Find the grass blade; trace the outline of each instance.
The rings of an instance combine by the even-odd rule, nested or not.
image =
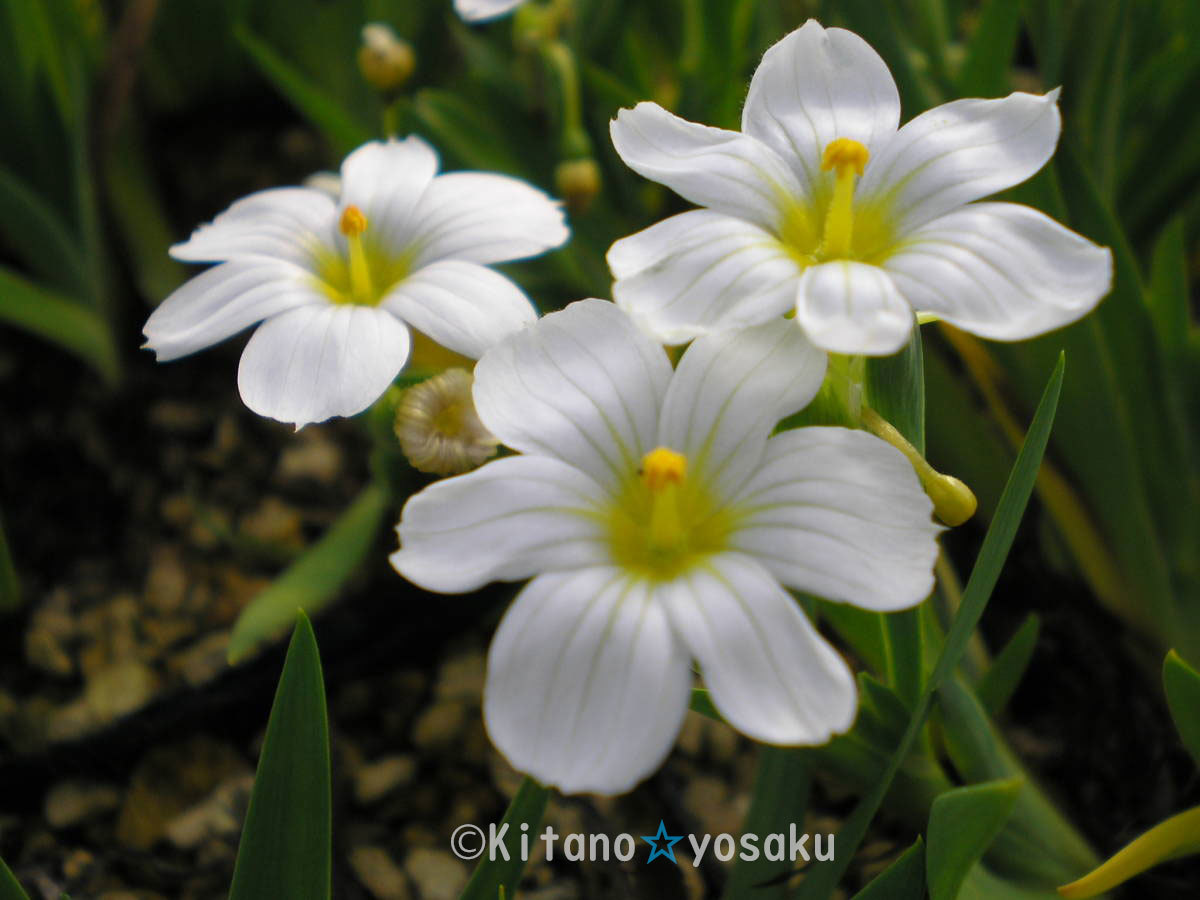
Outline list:
[[[331,896],[332,861],[331,783],[328,726],[321,664],[315,637],[307,617],[301,611],[290,644],[272,709],[242,833],[229,900],[259,900],[266,897],[286,897],[290,900],[328,900]]]
[[[742,834],[763,835],[787,831],[789,823],[802,820],[808,803],[810,773],[807,758],[796,749],[763,745],[758,748],[759,757],[750,807],[742,825]],[[778,879],[793,867],[787,860],[772,861],[761,855],[753,860],[737,859],[723,896],[728,900],[783,900],[787,895],[787,879]]]
[[[494,860],[486,850],[461,896],[459,900],[495,900],[499,897],[514,897],[525,864],[520,853],[521,824],[528,823],[530,835],[537,831],[551,792],[529,777],[525,777],[507,810],[497,831],[508,825],[508,829],[503,842],[510,858],[506,860],[498,852]]]
[[[1014,465],[965,590],[961,607],[951,626],[935,667],[915,709],[903,736],[890,757],[886,768],[871,791],[862,797],[838,834],[836,860],[815,870],[805,878],[796,895],[800,900],[824,900],[830,896],[847,869],[898,770],[913,747],[930,709],[934,692],[949,676],[961,657],[982,614],[1000,573],[1032,491],[1049,436],[1062,386],[1065,360],[1061,355],[1046,387],[1021,450]]]
[[[0,613],[11,612],[20,606],[20,586],[5,533],[2,516],[0,518]]]
[[[928,849],[926,855],[926,875],[931,900],[955,900],[969,871],[981,857],[1012,813],[1022,782],[1019,777],[956,788],[935,799],[931,812],[928,829]]]
[[[861,891],[854,896],[853,900],[924,900],[926,883],[925,876],[925,849],[923,840],[919,835],[915,843],[885,870],[877,876]]]
[[[0,323],[6,322],[38,336],[76,355],[94,367],[111,385],[119,378],[119,364],[116,346],[106,320],[95,310],[71,298],[46,289],[28,280],[10,269],[0,266]]]
[[[23,889],[2,858],[0,858],[0,900],[29,900],[28,896]]]
[[[995,658],[976,686],[976,693],[980,701],[990,714],[995,715],[1005,707],[1015,691],[1031,660],[1037,641],[1040,628],[1040,620],[1036,614],[1030,613],[1015,634]]]
[[[1164,688],[1173,720],[1184,744],[1195,761],[1200,767],[1200,674],[1180,657],[1173,649],[1164,659],[1163,676]]]
[[[1013,0],[990,0],[980,14],[979,23],[967,47],[965,61],[958,80],[960,93],[968,97],[995,97],[1007,93],[1009,88],[1009,68],[1015,54],[1020,25],[1021,5]]]

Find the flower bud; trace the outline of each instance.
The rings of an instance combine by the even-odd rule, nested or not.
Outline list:
[[[388,24],[372,23],[362,27],[362,44],[358,52],[358,64],[364,79],[379,92],[386,94],[394,93],[405,84],[415,68],[415,55],[410,45],[397,37]]]
[[[464,369],[451,368],[402,392],[396,407],[394,429],[402,450],[412,466],[422,472],[441,475],[459,474],[474,469],[496,453],[499,441],[483,426],[474,408],[472,396],[473,375]]]
[[[561,161],[555,169],[555,184],[557,194],[563,198],[572,214],[585,212],[601,188],[601,176],[599,167],[592,157]]]

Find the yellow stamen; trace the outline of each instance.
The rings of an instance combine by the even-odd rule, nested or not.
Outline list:
[[[837,138],[825,147],[822,159],[822,171],[835,171],[835,185],[826,215],[821,251],[821,256],[828,259],[843,258],[849,254],[853,230],[853,198],[855,178],[861,176],[869,159],[869,150],[860,142],[847,138]]]
[[[649,541],[655,548],[668,549],[680,546],[685,533],[679,513],[679,487],[686,477],[687,463],[686,457],[666,447],[658,447],[643,457],[642,478],[651,495],[651,511],[649,527]]]
[[[358,303],[372,304],[374,296],[370,270],[362,240],[362,236],[368,226],[368,220],[360,208],[354,205],[348,205],[340,218],[339,226],[341,231],[346,238],[349,250],[349,270],[351,291]]]

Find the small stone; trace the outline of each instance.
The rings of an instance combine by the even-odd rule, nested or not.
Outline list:
[[[698,817],[703,824],[705,832],[714,835],[722,833],[738,834],[744,815],[743,804],[738,802],[738,795],[734,792],[721,780],[708,776],[701,775],[693,778],[684,790],[683,800],[685,807]]]
[[[413,880],[417,887],[417,893],[424,900],[455,900],[468,880],[469,872],[466,866],[460,861],[443,851],[424,848],[416,848],[409,853],[404,862],[404,869]]]
[[[209,840],[227,840],[239,835],[254,782],[254,776],[247,773],[224,782],[204,800],[172,819],[166,826],[165,833],[168,840],[180,849],[194,849]]]
[[[435,692],[440,699],[456,699],[478,703],[482,694],[486,668],[485,658],[481,652],[453,657],[442,666],[435,687]]]
[[[95,673],[89,680],[84,691],[84,701],[97,723],[106,723],[140,709],[153,697],[159,686],[159,681],[156,673],[143,663],[131,659],[116,663]]]
[[[377,900],[407,900],[412,896],[403,870],[394,862],[385,849],[376,846],[364,845],[353,848],[349,855],[349,864],[356,877]]]
[[[194,688],[213,680],[228,668],[227,655],[231,632],[224,630],[206,636],[169,660],[167,667]]]
[[[456,701],[438,701],[423,711],[418,717],[413,729],[413,741],[419,748],[426,749],[442,748],[452,743],[461,732],[465,723],[465,710],[463,705]]]
[[[144,586],[144,601],[150,609],[165,614],[177,613],[183,606],[186,599],[188,584],[188,578],[179,548],[173,545],[161,545],[154,550]]]
[[[344,468],[341,449],[318,429],[304,429],[299,434],[296,441],[287,445],[281,454],[276,473],[279,479],[286,482],[308,480],[321,484],[328,484],[334,481]]]
[[[120,792],[113,786],[82,781],[65,781],[57,784],[47,793],[43,807],[45,820],[53,829],[60,830],[82,824],[116,809],[120,803]]]
[[[242,516],[239,521],[239,531],[245,536],[266,544],[297,550],[303,549],[305,544],[302,519],[299,512],[276,497],[268,496],[261,501],[257,507]]]
[[[416,772],[416,761],[409,755],[395,755],[386,757],[362,766],[355,772],[353,781],[355,798],[360,805],[368,805],[378,801],[397,788],[411,782]]]
[[[71,611],[70,596],[63,591],[56,591],[33,611],[25,637],[25,655],[31,665],[53,675],[63,677],[72,675],[75,670],[75,663],[68,649],[77,629],[77,623]]]

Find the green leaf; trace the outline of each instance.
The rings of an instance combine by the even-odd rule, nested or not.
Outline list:
[[[229,900],[259,900],[266,897],[286,897],[290,900],[328,900],[331,896],[332,858],[331,785],[329,738],[324,686],[318,647],[308,618],[300,611],[274,699],[240,842]]]
[[[1049,381],[1007,483],[964,592],[962,603],[949,631],[936,665],[901,738],[890,757],[886,768],[874,786],[859,802],[840,830],[837,841],[839,850],[834,861],[813,871],[803,882],[797,895],[802,900],[823,900],[829,896],[844,874],[898,771],[911,750],[930,710],[934,691],[948,678],[958,663],[984,610],[1008,553],[1032,491],[1049,436],[1062,386],[1065,361],[1061,355]]]
[[[534,174],[529,165],[510,144],[506,135],[498,131],[498,124],[486,115],[479,107],[458,94],[447,91],[428,88],[418,92],[411,108],[412,114],[420,125],[431,135],[437,145],[472,169],[504,172],[529,178]]]
[[[514,897],[525,864],[520,854],[521,825],[527,822],[529,835],[536,832],[548,802],[550,791],[529,777],[525,777],[507,810],[498,829],[509,826],[503,842],[508,852],[509,860],[497,851],[493,860],[487,851],[481,857],[470,879],[459,900],[496,900],[497,896]]]
[[[1163,668],[1163,683],[1171,714],[1183,742],[1196,763],[1200,767],[1200,673],[1183,660],[1176,651],[1171,650],[1165,658]]]
[[[1082,869],[1095,865],[1096,856],[1087,843],[1034,783],[962,678],[952,678],[939,688],[937,696],[946,753],[963,781],[974,782],[1019,777],[1024,781],[1011,819],[992,844],[987,855],[988,866],[1024,882],[1048,888],[1060,883]]]
[[[264,642],[274,639],[299,608],[311,614],[327,605],[365,557],[373,542],[388,506],[388,496],[380,485],[370,483],[324,535],[267,588],[257,595],[241,613],[233,629],[228,652],[229,663],[237,663]]]
[[[11,612],[20,606],[20,584],[10,552],[3,524],[3,518],[0,516],[0,613]]]
[[[926,873],[931,900],[955,900],[967,873],[983,854],[1011,814],[1022,783],[1019,777],[957,788],[942,795],[934,801],[930,815],[926,859]]]
[[[724,720],[716,708],[711,699],[709,691],[704,688],[693,688],[690,701],[690,709],[713,720],[723,722]]]
[[[802,821],[807,807],[811,777],[808,761],[803,753],[794,748],[761,745],[758,750],[759,756],[750,807],[742,824],[742,834],[762,835],[787,832],[790,823]],[[723,895],[728,900],[784,900],[788,894],[787,878],[779,879],[792,870],[792,863],[785,860],[771,861],[761,854],[754,860],[737,859]]]
[[[6,245],[33,274],[67,293],[78,296],[87,296],[87,266],[76,238],[68,225],[48,200],[34,192],[26,181],[7,169],[0,168],[0,231]]]
[[[960,93],[968,97],[994,97],[1007,93],[1009,86],[1009,69],[1015,53],[1020,24],[1021,4],[1015,0],[988,0],[980,15],[978,25],[966,49],[966,57],[958,81]]]
[[[1163,231],[1154,249],[1148,297],[1151,315],[1160,343],[1168,358],[1176,357],[1186,345],[1190,328],[1190,310],[1185,233],[1185,220],[1180,216],[1172,220]]]
[[[0,900],[29,900],[28,896],[23,889],[2,858],[0,858]]]
[[[119,376],[118,354],[108,323],[97,311],[71,298],[37,285],[10,269],[0,266],[0,323],[6,322],[38,336],[78,356],[94,367],[110,383],[115,383]]]
[[[1165,861],[1200,852],[1200,806],[1171,817],[1138,837],[1095,869],[1076,881],[1059,888],[1059,894],[1068,900],[1082,900],[1096,896]]]
[[[924,900],[926,883],[925,874],[925,848],[923,839],[919,836],[917,840],[895,861],[876,877],[862,890],[854,896],[853,900]]]
[[[995,715],[1006,706],[1024,674],[1032,657],[1036,645],[1040,627],[1039,617],[1032,612],[1024,620],[1018,630],[992,662],[989,668],[980,679],[975,690],[980,701],[990,714]]]
[[[371,130],[345,112],[341,104],[308,79],[303,73],[241,25],[235,27],[234,35],[266,78],[329,140],[339,155],[344,155],[376,136]]]

